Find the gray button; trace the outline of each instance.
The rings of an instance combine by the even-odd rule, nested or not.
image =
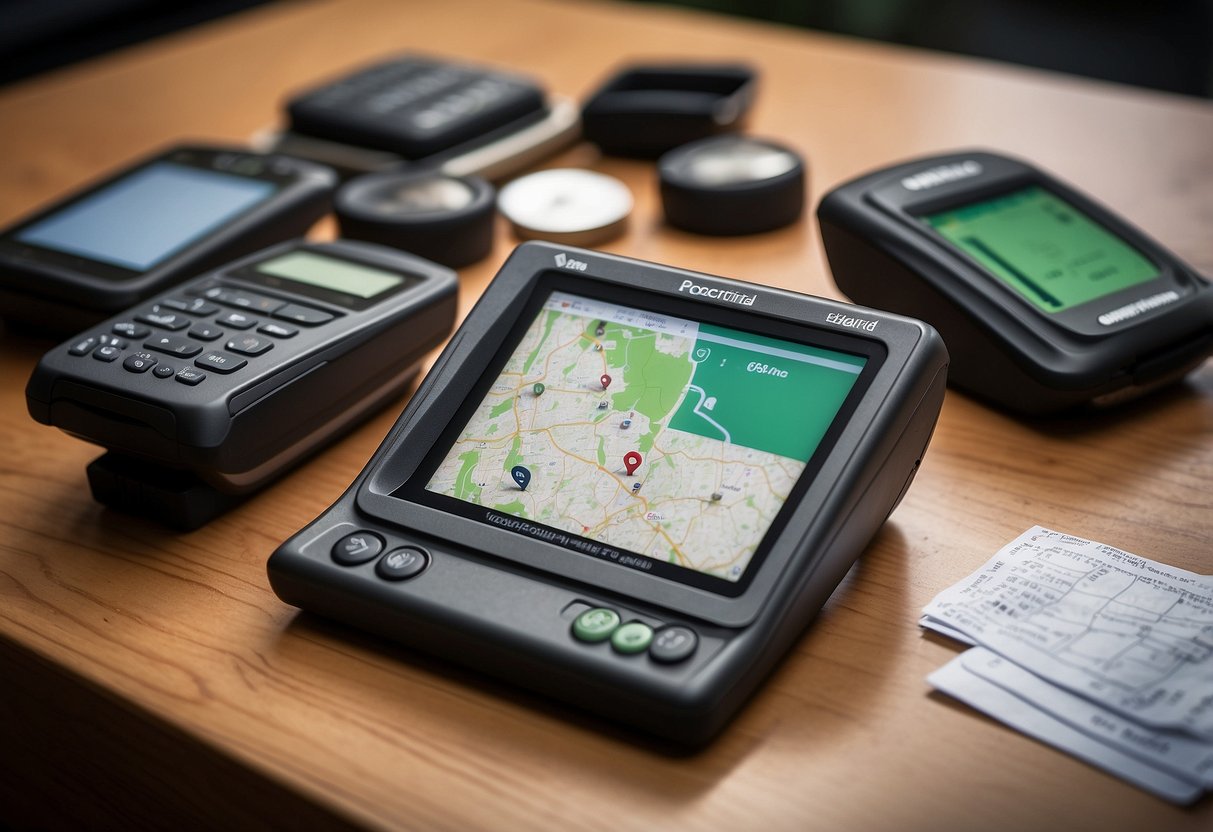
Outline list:
[[[339,564],[346,566],[352,566],[364,563],[379,555],[383,551],[384,543],[382,538],[375,534],[365,531],[357,531],[345,536],[334,545],[331,551],[332,558]]]
[[[683,661],[690,657],[697,649],[698,638],[695,632],[687,627],[678,625],[661,628],[655,635],[649,647],[649,653],[652,659],[658,662],[671,664]]]
[[[414,577],[422,572],[428,564],[429,560],[427,553],[423,550],[414,546],[406,546],[394,550],[384,555],[376,565],[376,573],[382,578],[389,580],[404,580]]]

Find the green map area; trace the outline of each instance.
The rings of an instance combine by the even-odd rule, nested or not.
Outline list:
[[[604,550],[629,553],[737,581],[857,379],[864,358],[555,292],[529,327],[426,487],[430,491],[601,543]]]
[[[704,324],[692,354],[697,358],[691,389],[668,427],[755,448],[807,463],[854,384],[855,375],[838,369],[833,364],[849,364],[857,374],[863,367],[864,359],[747,333],[741,343],[736,332]],[[815,358],[830,362],[829,366],[802,360]]]

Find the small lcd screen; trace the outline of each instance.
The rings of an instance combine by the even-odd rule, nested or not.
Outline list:
[[[255,268],[259,272],[299,283],[306,284],[364,299],[373,298],[404,283],[406,279],[401,275],[384,270],[308,251],[297,251],[256,264]]]
[[[148,165],[18,232],[15,238],[21,242],[141,272],[152,268],[271,196],[278,188],[271,182],[162,161]]]
[[[648,570],[656,563],[734,582],[741,579],[764,538],[841,410],[869,359],[865,356],[784,340],[561,292],[551,293],[425,484],[426,491],[458,502],[464,515],[571,549]]]
[[[1036,307],[1046,312],[1059,312],[1160,276],[1157,267],[1132,247],[1046,189],[1036,186],[922,217],[924,221]]]

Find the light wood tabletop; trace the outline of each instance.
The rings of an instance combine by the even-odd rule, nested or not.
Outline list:
[[[932,692],[924,678],[962,649],[916,626],[923,605],[1037,522],[1196,572],[1213,573],[1213,365],[1207,364],[1181,385],[1097,419],[1018,421],[951,390],[916,483],[813,625],[719,739],[698,754],[677,755],[542,698],[287,607],[270,590],[264,564],[275,547],[334,501],[367,461],[400,411],[401,401],[237,509],[191,534],[106,510],[90,499],[83,470],[99,449],[31,420],[23,396],[28,373],[51,342],[5,331],[0,345],[0,825],[273,826],[303,828],[344,825],[437,829],[1206,830],[1213,828],[1213,800],[1179,809]],[[592,168],[624,179],[637,200],[629,229],[605,250],[837,299],[811,209],[831,185],[912,155],[985,147],[1033,160],[1123,214],[1207,275],[1213,272],[1213,107],[1207,102],[656,6],[531,0],[353,1],[273,4],[0,89],[0,224],[158,146],[186,138],[243,142],[277,123],[286,94],[383,55],[412,50],[524,71],[578,102],[625,60],[745,60],[762,74],[748,132],[798,148],[809,162],[810,199],[804,220],[777,232],[731,239],[687,235],[663,225],[653,163],[605,157],[579,143],[544,164]],[[516,242],[501,219],[489,259],[461,271],[461,314],[467,311]]]

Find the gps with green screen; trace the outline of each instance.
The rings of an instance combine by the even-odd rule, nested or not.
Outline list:
[[[273,553],[269,565],[271,584],[284,601],[375,631],[682,743],[703,743],[716,733],[803,630],[908,488],[926,449],[942,400],[948,357],[936,332],[921,322],[816,298],[588,251],[529,242],[515,251],[455,336],[375,457],[337,504]]]
[[[872,173],[839,186],[824,197],[817,211],[829,260],[838,286],[855,300],[923,318],[938,327],[956,357],[949,378],[955,384],[1009,409],[1032,414],[1058,411],[1086,403],[1101,405],[1123,401],[1179,378],[1199,366],[1213,350],[1213,294],[1207,281],[1161,246],[1105,208],[1034,167],[991,153],[972,152],[922,159]]]

